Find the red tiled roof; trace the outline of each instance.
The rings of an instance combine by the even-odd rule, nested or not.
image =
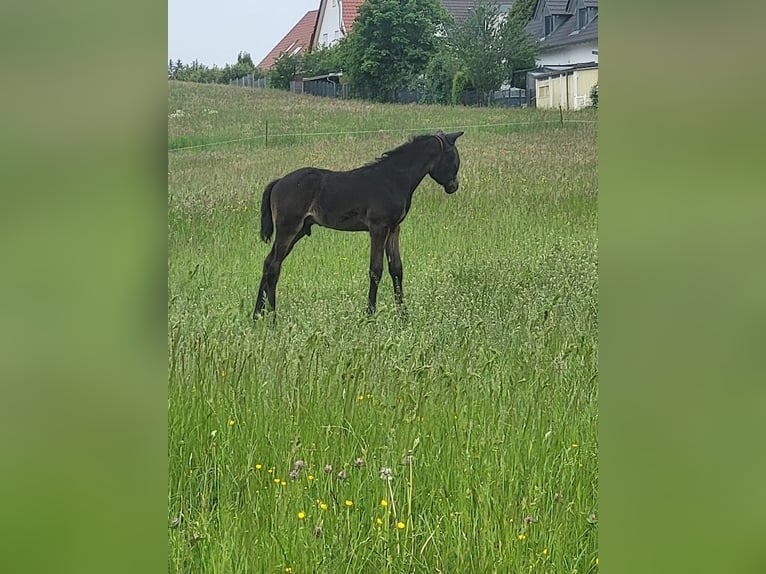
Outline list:
[[[282,52],[287,52],[291,54],[303,51],[308,51],[314,30],[318,14],[318,10],[313,10],[306,13],[301,19],[284,37],[264,58],[257,67],[264,70],[270,69]]]
[[[342,17],[344,29],[344,33],[347,34],[351,31],[354,22],[358,14],[359,7],[363,4],[364,0],[340,0],[343,12]]]

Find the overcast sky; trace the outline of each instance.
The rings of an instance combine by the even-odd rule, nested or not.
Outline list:
[[[196,60],[209,67],[235,63],[240,51],[249,52],[256,66],[266,55],[309,10],[318,9],[321,0],[168,0],[168,57],[186,64]]]

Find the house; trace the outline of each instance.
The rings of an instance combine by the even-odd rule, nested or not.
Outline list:
[[[267,70],[271,68],[274,63],[282,53],[293,55],[303,52],[308,52],[310,48],[319,10],[313,10],[306,13],[301,19],[263,59],[257,66],[260,70]]]
[[[349,33],[358,14],[359,9],[365,0],[320,0],[319,14],[316,26],[316,32],[312,44],[312,48],[324,47],[332,44]],[[476,5],[477,0],[441,0],[446,11],[458,22],[462,22]],[[501,12],[507,12],[513,2],[498,2]]]
[[[590,91],[598,82],[598,0],[538,0],[532,18],[526,28],[527,33],[540,42],[540,52],[536,60],[536,69],[527,73],[527,92],[536,94],[531,104],[543,108],[550,107],[568,109],[578,109],[590,104]]]
[[[363,0],[320,0],[314,36],[312,42],[312,48],[325,47],[331,45],[350,32]]]

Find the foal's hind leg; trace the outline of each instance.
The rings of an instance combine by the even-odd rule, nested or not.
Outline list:
[[[280,276],[282,262],[289,254],[295,245],[307,232],[302,220],[281,222],[277,228],[273,247],[263,263],[263,273],[259,287],[256,303],[253,315],[253,320],[257,320],[261,317],[267,300],[272,311],[276,311],[276,286]]]
[[[399,226],[397,225],[389,234],[385,244],[385,248],[389,272],[392,279],[395,301],[403,318],[406,318],[407,312],[403,299],[403,288],[402,284],[403,278],[403,270],[399,247]]]
[[[389,231],[385,228],[370,229],[371,246],[369,271],[370,281],[368,296],[367,314],[370,315],[374,314],[376,310],[376,304],[378,285],[382,276],[383,266],[383,253]]]

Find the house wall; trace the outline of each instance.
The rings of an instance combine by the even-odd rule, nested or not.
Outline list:
[[[537,80],[535,88],[536,92],[536,108],[562,108],[566,110],[576,110],[590,105],[590,92],[592,88],[598,81],[598,69],[588,69],[584,70],[576,70],[557,76]]]
[[[598,43],[595,39],[594,41],[566,46],[547,50],[539,55],[536,61],[537,67],[546,66],[551,66],[593,62],[598,62],[598,53],[593,54],[593,50],[598,51]]]
[[[326,0],[324,11],[322,18],[317,27],[317,32],[315,41],[317,46],[323,47],[331,44],[336,41],[336,32],[338,38],[342,37],[341,24],[341,8],[340,4],[341,0]],[[325,40],[325,33],[327,39]]]

